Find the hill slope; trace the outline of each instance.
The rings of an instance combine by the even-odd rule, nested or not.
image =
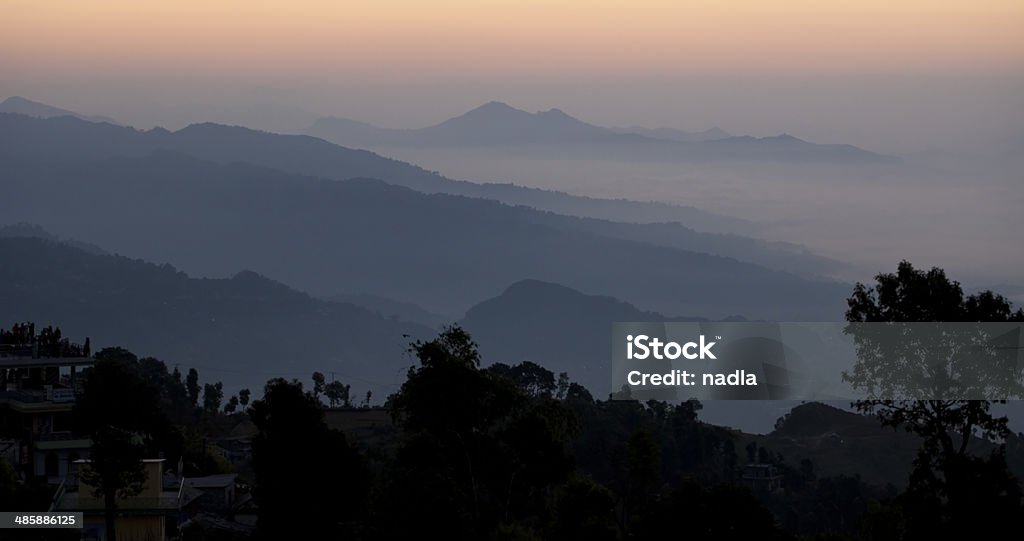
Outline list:
[[[8,160],[0,177],[0,214],[7,220],[37,223],[56,233],[155,261],[168,261],[200,276],[224,276],[246,267],[321,297],[354,290],[413,303],[441,313],[461,313],[469,306],[524,278],[536,278],[584,290],[609,294],[662,312],[699,314],[712,317],[740,314],[755,318],[832,319],[840,315],[847,285],[812,280],[727,258],[602,235],[541,219],[535,210],[485,200],[438,194],[430,195],[372,180],[333,181],[296,176],[245,164],[219,165],[177,154],[163,153],[151,156],[90,162],[45,163]]]
[[[67,335],[90,336],[95,351],[105,346],[123,346],[141,355],[157,356],[184,368],[197,367],[203,377],[258,389],[273,375],[307,380],[314,370],[335,374],[361,393],[370,388],[378,397],[404,378],[404,367],[410,362],[403,353],[411,338],[429,338],[435,331],[413,324],[398,322],[352,305],[318,300],[247,270],[225,279],[194,279],[168,265],[156,265],[119,256],[90,254],[67,245],[35,238],[9,237],[0,240],[0,325],[29,320],[59,325]]]
[[[41,121],[21,117],[0,115],[0,160],[80,160],[94,160],[114,156],[143,156],[166,149],[221,163],[247,162],[265,165],[276,164],[283,171],[297,170],[326,178],[373,177],[428,193],[446,193],[452,187],[469,195],[488,199],[518,201],[523,193],[530,196],[523,206],[562,209],[569,215],[533,213],[536,222],[618,238],[730,257],[807,276],[833,274],[840,264],[809,252],[800,246],[762,241],[735,235],[705,233],[676,222],[634,226],[632,216],[623,216],[625,223],[589,218],[572,218],[572,206],[577,206],[573,197],[539,190],[526,190],[510,185],[483,185],[452,181],[428,174],[411,166],[362,151],[353,151],[308,138],[296,138],[210,124],[192,127],[173,133],[160,131],[138,132],[132,129],[60,119]],[[616,214],[631,208],[645,217],[650,209],[679,209],[675,207],[620,201],[585,200],[599,214]],[[697,211],[690,221],[722,225],[722,221]],[[314,165],[320,157],[330,155],[329,159],[320,166]]]
[[[84,115],[65,109],[60,108],[18,96],[12,96],[0,103],[0,113],[8,113],[19,114],[37,118],[49,118],[65,116],[69,116],[86,121],[103,123],[118,124],[113,119],[103,116],[90,116]]]
[[[314,137],[277,134],[215,124],[196,124],[175,132],[159,129],[141,131],[126,127],[92,123],[71,117],[39,119],[21,115],[0,113],[0,157],[33,158],[45,160],[91,160],[115,157],[140,157],[161,150],[171,150],[219,163],[244,162],[298,174],[334,179],[377,178],[426,193],[444,193],[490,199],[570,215],[633,222],[677,222],[702,231],[743,233],[757,228],[749,222],[696,209],[665,204],[579,197],[564,193],[505,184],[480,184],[449,179],[410,164],[386,158],[370,152],[345,148]]]
[[[598,397],[608,396],[611,377],[610,337],[612,323],[630,321],[697,321],[701,318],[677,318],[641,310],[630,304],[609,296],[588,295],[562,285],[535,280],[522,280],[511,285],[499,295],[469,308],[461,324],[479,344],[483,358],[489,361],[513,364],[529,359],[555,372],[568,372],[573,380],[582,383]]]

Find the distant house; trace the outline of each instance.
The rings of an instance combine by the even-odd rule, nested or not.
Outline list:
[[[183,539],[196,538],[231,540],[238,539],[248,539],[255,530],[256,516],[256,508],[250,493],[236,493],[237,474],[220,474],[210,476],[184,479],[182,484],[183,502],[182,510],[189,519],[180,525]]]
[[[186,478],[182,481],[184,487],[200,495],[188,504],[190,509],[217,512],[225,512],[233,508],[236,502],[236,484],[237,474],[220,474],[202,477]]]
[[[115,526],[117,530],[117,541],[162,541],[168,539],[168,532],[176,532],[180,506],[179,499],[181,492],[178,488],[166,490],[163,481],[163,459],[148,459],[143,461],[147,479],[140,494],[118,500]],[[96,496],[93,487],[81,480],[79,475],[75,481],[59,486],[50,511],[59,512],[75,511],[84,513],[83,536],[88,539],[106,539],[105,507],[102,496]],[[78,473],[89,467],[89,461],[81,460],[76,464]]]
[[[741,477],[743,484],[756,491],[764,491],[771,492],[781,488],[783,476],[778,471],[774,465],[752,463],[745,466]]]

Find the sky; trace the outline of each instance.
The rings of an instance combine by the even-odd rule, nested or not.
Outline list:
[[[92,114],[105,114],[135,125],[160,124],[173,128],[209,115],[294,130],[310,117],[330,113],[394,127],[416,127],[435,123],[492,99],[530,110],[558,107],[595,124],[662,126],[697,129],[719,126],[734,132],[767,135],[785,132],[823,142],[849,142],[877,150],[907,152],[937,148],[969,148],[1024,136],[1024,3],[1019,0],[706,1],[662,0],[609,1],[501,0],[193,1],[0,1],[0,97],[19,95]]]

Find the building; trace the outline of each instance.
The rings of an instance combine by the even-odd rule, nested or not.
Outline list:
[[[57,357],[45,356],[46,349],[0,347],[0,454],[9,460],[22,479],[44,479],[55,486],[74,473],[74,463],[88,456],[91,440],[74,436],[71,430],[71,414],[79,381],[79,371],[94,364],[94,359],[85,356]]]
[[[200,496],[191,504],[206,511],[226,512],[233,508],[236,502],[236,484],[237,474],[220,474],[201,477],[187,478],[183,479],[184,488],[196,490]]]
[[[774,465],[766,464],[748,464],[744,467],[741,479],[745,485],[756,491],[763,491],[772,492],[782,487],[782,476]]]
[[[163,469],[164,459],[148,459],[143,461],[146,479],[141,492],[130,497],[118,499],[115,525],[118,541],[163,541],[176,532],[180,511],[181,486],[165,486]],[[106,540],[105,507],[103,497],[96,494],[95,489],[81,478],[81,472],[89,467],[89,460],[79,460],[74,471],[79,474],[58,487],[50,510],[54,512],[82,512],[84,516],[83,537],[87,539]]]

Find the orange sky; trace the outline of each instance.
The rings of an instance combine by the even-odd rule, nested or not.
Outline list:
[[[344,74],[366,80],[427,80],[453,77],[522,78],[646,72],[762,70],[813,72],[884,72],[888,71],[1016,73],[1024,68],[1024,1],[866,0],[711,1],[661,0],[559,2],[554,0],[293,0],[282,2],[219,0],[105,0],[73,1],[0,0],[0,68],[11,74],[49,72],[175,74],[305,77],[315,74]]]

